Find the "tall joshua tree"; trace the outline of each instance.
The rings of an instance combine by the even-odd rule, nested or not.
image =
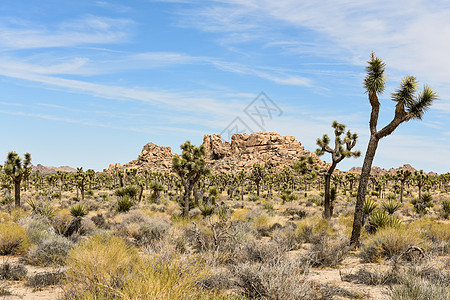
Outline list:
[[[403,202],[403,198],[404,188],[405,183],[412,174],[413,173],[409,170],[397,170],[396,175],[396,179],[398,179],[399,180],[401,184],[400,193],[400,200],[401,204]]]
[[[385,84],[385,63],[379,58],[377,58],[373,53],[366,69],[367,74],[364,80],[364,87],[368,95],[369,101],[372,107],[369,124],[370,130],[370,137],[361,172],[355,208],[352,234],[350,244],[354,247],[359,246],[360,235],[362,226],[363,208],[369,177],[373,161],[380,139],[389,135],[402,123],[414,119],[421,120],[426,111],[438,97],[436,93],[432,88],[425,86],[422,92],[416,95],[418,82],[414,76],[407,76],[402,79],[400,86],[392,95],[391,99],[396,103],[394,116],[391,122],[378,131],[377,125],[380,107],[378,95],[384,92]]]
[[[255,182],[257,189],[257,195],[259,198],[260,194],[260,187],[263,180],[265,176],[266,172],[265,168],[259,164],[255,163],[252,168],[250,178],[251,176],[251,180]]]
[[[183,201],[182,200],[183,208],[183,216],[187,217],[189,213],[190,201],[190,196],[195,186],[201,177],[209,173],[209,169],[206,167],[206,163],[204,158],[205,154],[205,150],[204,145],[197,147],[193,145],[187,140],[183,145],[179,146],[182,150],[181,158],[177,157],[173,157],[172,168],[180,178],[184,188]]]
[[[28,169],[28,167],[31,163],[31,155],[27,152],[24,156],[25,159],[22,162],[22,159],[16,152],[12,151],[8,153],[4,168],[5,173],[11,177],[14,183],[15,191],[15,207],[20,207],[20,192],[21,182],[25,174]]]
[[[331,181],[331,177],[338,163],[347,157],[359,157],[362,153],[359,151],[351,151],[356,144],[358,138],[357,134],[353,134],[348,130],[343,141],[341,137],[345,132],[345,125],[334,121],[332,125],[335,135],[335,145],[333,150],[329,145],[330,139],[325,133],[322,138],[317,139],[316,143],[320,148],[316,149],[316,154],[320,156],[327,152],[332,155],[332,163],[331,165],[325,174],[325,188],[324,211],[324,218],[328,219],[332,217],[333,211],[333,206],[331,202],[330,191]]]

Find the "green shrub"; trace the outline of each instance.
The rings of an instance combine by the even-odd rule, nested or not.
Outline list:
[[[444,200],[440,203],[442,204],[442,208],[441,211],[444,218],[449,218],[450,214],[450,200]]]
[[[371,233],[375,233],[378,230],[387,227],[398,227],[401,223],[401,221],[399,217],[387,214],[386,211],[381,210],[377,210],[371,214],[368,219],[368,222],[367,231]]]
[[[87,215],[88,213],[87,209],[86,208],[83,204],[76,204],[70,208],[70,214],[74,217],[79,217],[77,216],[83,217]]]
[[[365,242],[361,249],[360,254],[363,262],[377,262],[383,259],[389,259],[395,256],[398,256],[402,254],[411,246],[420,246],[423,242],[415,230],[409,230],[406,228],[399,228],[387,227],[379,230]]]
[[[72,248],[74,244],[66,238],[59,236],[52,236],[39,244],[30,249],[27,255],[27,260],[30,264],[42,266],[50,266],[63,265],[66,259],[68,252]]]
[[[130,197],[126,196],[125,196],[118,199],[117,200],[117,206],[116,208],[118,212],[128,212],[130,209],[134,204],[133,200]]]
[[[0,201],[0,205],[6,205],[14,203],[15,200],[13,196],[11,195],[7,195],[3,197]]]
[[[139,191],[139,188],[136,186],[128,186],[117,189],[115,192],[115,195],[122,198],[127,196],[134,199],[137,195]]]
[[[382,209],[388,213],[390,215],[394,214],[398,209],[402,207],[401,203],[397,202],[396,201],[391,199],[392,200],[386,201],[388,202],[383,202],[381,203]]]
[[[414,199],[410,202],[414,205],[414,209],[418,214],[423,215],[429,212],[432,207],[434,206],[432,197],[430,193],[426,193],[421,196],[421,197],[417,199]]]

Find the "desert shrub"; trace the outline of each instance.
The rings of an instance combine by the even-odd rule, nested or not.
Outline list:
[[[66,259],[67,255],[70,250],[74,245],[72,242],[65,238],[60,236],[54,236],[42,241],[40,244],[39,244],[30,249],[27,255],[27,260],[30,264],[42,266],[48,266],[63,265]]]
[[[408,275],[403,277],[401,284],[394,287],[391,292],[391,300],[410,300],[414,299],[441,300],[446,300],[450,299],[450,286],[428,281],[414,276]]]
[[[362,247],[360,253],[363,262],[377,262],[383,259],[389,259],[395,256],[400,256],[412,246],[420,246],[423,242],[417,234],[417,233],[412,230],[408,230],[407,228],[396,228],[388,227],[377,231],[373,236],[369,237],[365,244]]]
[[[14,223],[2,223],[0,226],[0,255],[11,255],[20,254],[24,252],[28,249],[30,245],[27,233],[24,227]]]
[[[263,204],[263,208],[268,211],[272,211],[274,207],[272,203],[267,201],[266,200]]]
[[[344,259],[347,254],[349,250],[349,242],[346,238],[342,237],[333,237],[323,236],[313,244],[311,248],[302,259],[306,264],[316,267],[336,267]]]
[[[430,193],[424,193],[420,198],[414,199],[410,202],[414,205],[414,208],[415,212],[421,215],[423,215],[429,212],[432,207],[434,206],[432,197]]]
[[[298,249],[301,245],[301,240],[299,236],[295,232],[294,228],[290,227],[292,226],[289,226],[279,229],[273,231],[271,235],[273,241],[275,242],[287,251],[290,251]]]
[[[214,206],[204,203],[204,204],[199,205],[199,208],[201,212],[202,216],[206,217],[207,216],[212,215],[214,212]]]
[[[448,217],[449,219],[450,213],[450,200],[444,200],[441,202],[442,206],[441,212],[443,217],[447,219]]]
[[[313,203],[318,206],[322,206],[323,204],[323,197],[319,196],[314,195],[316,196],[312,196],[306,200],[310,203]]]
[[[386,195],[386,199],[389,200],[396,200],[396,195],[392,193],[387,193]]]
[[[88,212],[85,206],[84,205],[79,203],[75,205],[70,208],[70,214],[74,217],[78,217],[78,216],[82,217],[86,216]]]
[[[130,209],[134,204],[133,200],[128,196],[118,198],[116,204],[116,208],[118,212],[128,212]]]
[[[71,217],[69,213],[65,214],[66,213],[58,213],[52,218],[51,222],[51,226],[52,225],[54,229],[56,234],[62,235],[66,232],[67,228],[71,221]]]
[[[251,240],[241,245],[238,251],[237,256],[237,262],[248,262],[267,263],[280,258],[284,256],[285,252],[283,248],[279,244],[272,241],[267,242],[259,240]]]
[[[50,202],[42,202],[37,200],[33,198],[31,198],[27,200],[27,202],[30,206],[34,214],[46,217],[46,218],[51,219],[53,218],[55,214],[55,210],[53,206]]]
[[[314,295],[312,290],[308,283],[307,276],[308,269],[298,261],[294,260],[280,259],[282,260],[275,260],[267,264],[263,263],[247,262],[233,266],[232,271],[237,280],[236,284],[240,289],[242,294],[249,299],[314,299]]]
[[[14,203],[14,201],[15,201],[13,196],[11,195],[7,195],[3,197],[0,200],[0,205],[6,205]]]
[[[293,194],[291,190],[284,190],[280,196],[280,197],[282,200],[282,204],[284,204],[286,202],[290,202],[298,199],[298,196],[294,194]]]
[[[387,214],[386,211],[382,210],[374,210],[376,211],[369,215],[368,222],[366,229],[369,233],[374,233],[378,231],[380,229],[387,227],[397,227],[401,225],[401,221],[399,217]]]
[[[135,199],[139,191],[139,188],[136,186],[128,186],[117,189],[115,192],[115,195],[121,198],[123,198],[127,197]]]
[[[103,236],[97,235],[91,237],[78,247],[71,250],[67,262],[66,285],[64,299],[168,299],[199,299],[201,294],[198,284],[205,276],[205,265],[175,260],[165,263],[154,257],[148,260],[140,259],[135,248],[126,244],[124,240],[114,236]]]
[[[297,227],[295,230],[296,234],[298,235],[300,240],[306,243],[314,243],[320,240],[324,236],[329,236],[334,235],[336,231],[330,223],[322,218],[316,216],[314,217],[304,218],[298,222]]]
[[[19,221],[21,225],[22,223],[26,230],[29,239],[32,244],[38,244],[43,240],[50,237],[54,234],[54,230],[47,219],[42,217],[34,217],[30,218],[28,217]]]
[[[66,263],[67,286],[69,290],[72,288],[79,290],[81,294],[84,293],[101,299],[115,296],[117,294],[110,291],[116,288],[121,288],[123,284],[131,274],[133,265],[137,262],[138,257],[136,249],[128,244],[122,239],[118,237],[110,235],[93,235],[76,247],[69,251]]]
[[[65,277],[63,272],[59,271],[51,271],[49,272],[40,272],[35,274],[29,278],[28,279],[26,283],[26,286],[32,287],[37,289],[40,288],[46,287],[52,285],[56,285],[60,283]]]
[[[390,215],[394,214],[397,210],[401,208],[401,203],[397,202],[396,201],[391,199],[392,200],[390,200],[386,202],[382,202],[381,205],[382,209]]]
[[[20,280],[26,277],[27,273],[27,270],[25,266],[21,264],[12,264],[7,261],[0,265],[0,280]]]
[[[247,199],[248,201],[255,202],[259,200],[260,198],[260,197],[254,194],[252,194],[248,196]]]
[[[374,269],[375,270],[368,269],[367,267],[363,267],[358,269],[357,273],[341,274],[342,281],[354,282],[356,283],[368,285],[390,285],[399,283],[400,279],[400,275],[398,271],[394,268],[386,271],[382,271]]]
[[[136,244],[141,246],[146,245],[150,245],[156,241],[160,240],[167,235],[170,227],[170,223],[163,219],[158,217],[152,218],[145,214],[140,211],[134,211],[125,215],[121,224],[119,224],[119,232],[127,236],[134,238],[136,242]]]

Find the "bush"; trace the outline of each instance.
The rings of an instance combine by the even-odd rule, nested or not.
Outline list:
[[[6,223],[0,224],[0,255],[12,255],[21,254],[25,252],[30,246],[29,241],[26,230],[21,226],[17,224],[13,223]]]
[[[70,214],[74,217],[79,217],[77,216],[84,217],[86,215],[87,215],[88,212],[85,206],[81,204],[77,204],[73,206],[72,206],[70,210]]]
[[[111,298],[117,294],[109,290],[115,288],[120,288],[132,271],[132,267],[136,262],[138,258],[137,252],[135,248],[129,245],[122,239],[116,236],[100,235],[93,235],[76,247],[70,250],[66,262],[67,274],[67,283],[69,287],[79,290],[81,295],[85,292],[97,296],[101,299],[104,298]]]
[[[429,212],[432,207],[434,206],[432,197],[430,193],[426,193],[421,196],[421,197],[417,199],[414,199],[410,202],[414,205],[414,209],[418,214],[423,215]]]
[[[397,202],[396,201],[391,199],[392,200],[386,201],[388,202],[383,202],[381,203],[382,209],[390,215],[394,214],[398,209],[402,207],[401,203]]]
[[[175,259],[165,263],[154,257],[148,260],[139,259],[136,249],[126,244],[124,240],[114,236],[108,236],[94,235],[78,247],[71,250],[67,262],[66,285],[64,299],[160,299],[164,300],[175,299],[200,299],[202,293],[197,287],[200,281],[205,278],[205,266],[178,261]]]
[[[127,186],[118,189],[115,191],[115,195],[121,198],[127,197],[135,199],[139,191],[139,188],[136,186]]]
[[[14,281],[20,280],[26,277],[27,271],[27,269],[21,264],[11,264],[8,262],[4,262],[0,267],[0,280],[16,280]]]
[[[41,288],[46,287],[52,285],[56,285],[60,283],[64,278],[65,277],[63,272],[59,271],[54,271],[50,272],[40,272],[32,276],[27,280],[26,285],[27,286],[35,288]]]
[[[441,212],[444,218],[449,218],[450,214],[450,200],[444,200],[441,202],[442,206]]]
[[[374,233],[378,230],[387,227],[396,227],[400,226],[401,222],[401,220],[396,216],[388,215],[385,211],[379,210],[377,210],[374,212],[369,216],[367,228],[366,228],[369,233]]]
[[[74,244],[70,241],[63,237],[59,236],[54,236],[43,241],[39,244],[34,247],[28,252],[27,256],[27,260],[30,264],[42,266],[50,266],[63,265],[70,250]]]
[[[395,286],[392,290],[391,295],[391,300],[409,300],[413,299],[442,300],[446,300],[450,299],[450,290],[447,283],[447,285],[432,282],[409,275],[404,277],[400,285]]]
[[[54,230],[47,219],[42,217],[35,217],[30,218],[28,217],[20,220],[20,223],[23,224],[27,232],[29,240],[33,244],[38,244],[45,239],[49,238],[54,234]]]
[[[14,203],[15,200],[13,196],[11,195],[7,195],[3,197],[0,201],[0,205],[6,205]]]
[[[349,250],[349,243],[347,239],[342,237],[340,238],[324,236],[317,241],[307,253],[303,260],[307,264],[316,267],[336,267],[345,257]]]
[[[423,242],[415,232],[406,228],[395,228],[390,227],[378,230],[374,236],[371,236],[361,249],[360,255],[364,263],[365,262],[377,262],[383,259],[389,259],[395,256],[400,256],[412,246],[419,246]]]
[[[116,208],[118,212],[128,212],[130,209],[134,204],[133,200],[128,197],[129,196],[125,196],[120,198],[117,200],[117,206]]]
[[[237,280],[236,285],[241,289],[241,293],[248,299],[315,299],[312,289],[309,285],[306,276],[308,271],[300,261],[291,261],[287,259],[280,260],[275,260],[268,264],[260,263],[253,263],[249,262],[238,264],[232,268],[232,272]]]

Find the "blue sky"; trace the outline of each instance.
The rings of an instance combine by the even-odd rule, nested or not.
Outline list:
[[[390,136],[381,141],[373,164],[385,168],[396,167],[408,163],[419,169],[444,173],[450,171],[450,38],[450,4],[446,1],[325,1],[316,2],[292,0],[192,1],[187,0],[157,1],[144,0],[126,1],[38,1],[25,0],[21,1],[4,1],[0,6],[0,124],[3,128],[0,149],[5,158],[8,151],[31,152],[33,164],[81,166],[100,170],[115,162],[125,163],[137,157],[143,145],[149,142],[172,147],[173,151],[179,152],[179,145],[187,140],[201,145],[203,135],[223,132],[238,116],[238,130],[259,131],[261,127],[265,130],[295,136],[309,151],[316,149],[315,140],[325,133],[332,135],[331,124],[334,119],[361,136],[356,147],[365,153],[368,137],[368,121],[370,106],[361,84],[366,63],[372,50],[386,62],[389,82],[383,95],[379,126],[387,124],[393,116],[393,104],[390,97],[404,75],[415,75],[421,84],[429,84],[438,92],[440,99],[425,116],[423,121],[412,121],[403,124]],[[257,116],[252,120],[244,111],[262,91],[282,112],[274,111],[260,128]],[[344,160],[337,168],[345,169],[363,164],[361,158]]]

